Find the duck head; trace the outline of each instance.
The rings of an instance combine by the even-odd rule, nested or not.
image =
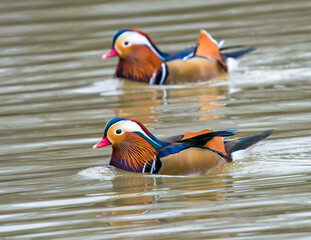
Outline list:
[[[105,146],[112,145],[113,150],[112,153],[110,164],[111,165],[124,170],[135,172],[144,172],[144,168],[148,167],[148,169],[157,158],[157,151],[163,147],[168,145],[170,143],[163,142],[159,140],[155,137],[148,131],[144,125],[136,120],[125,118],[114,118],[107,123],[105,127],[103,139],[93,146],[93,149],[100,148]]]
[[[112,49],[108,53],[103,55],[101,59],[105,59],[113,57],[119,57],[119,61],[116,70],[114,77],[124,78],[140,82],[144,82],[148,83],[153,76],[153,74],[161,69],[161,65],[167,56],[167,55],[159,50],[151,40],[147,34],[139,30],[133,29],[135,30],[120,30],[115,34],[113,38]]]

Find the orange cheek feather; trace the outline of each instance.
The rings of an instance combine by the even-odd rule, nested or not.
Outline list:
[[[133,47],[131,46],[126,46],[126,47],[122,45],[123,40],[121,38],[120,40],[116,42],[115,47],[120,56],[120,57],[125,58],[130,54],[131,54],[132,51],[133,53]]]
[[[115,127],[111,127],[113,128],[109,129],[107,136],[109,140],[114,146],[118,145],[124,141],[126,136],[125,135],[124,133],[120,135],[115,134],[115,131],[119,128]]]

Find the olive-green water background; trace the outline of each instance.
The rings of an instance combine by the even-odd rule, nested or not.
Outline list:
[[[0,7],[0,239],[233,239],[237,240],[260,239],[311,239],[311,52],[311,2],[306,0],[296,1],[286,0],[278,1],[256,0],[252,1],[234,0],[207,1],[159,0],[154,1],[40,0],[17,1],[1,0]],[[275,128],[275,133],[252,149],[247,157],[208,175],[187,177],[149,176],[130,173],[108,167],[111,148],[92,150],[92,146],[102,137],[105,124],[112,117],[131,117],[144,122],[151,132],[160,137],[209,128],[216,130],[236,128],[238,138]],[[226,39],[225,46],[236,45],[255,47],[255,51],[242,58],[236,71],[226,77],[207,83],[162,87],[145,85],[112,78],[118,59],[101,60],[101,55],[110,49],[113,35],[118,29],[137,28],[147,32],[162,51],[180,50],[196,42],[200,29],[206,29],[216,40]]]

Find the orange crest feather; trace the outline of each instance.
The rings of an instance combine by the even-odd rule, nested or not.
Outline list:
[[[219,48],[217,43],[206,31],[202,30],[201,31],[200,36],[197,42],[198,46],[195,55],[198,56],[207,57],[211,57],[216,59],[222,61],[222,59]]]
[[[222,137],[214,137],[213,139],[207,142],[204,146],[205,147],[210,149],[215,150],[227,156],[227,154],[225,148],[224,142]],[[198,132],[186,132],[182,140],[189,138],[190,138],[204,134],[205,134],[213,131],[209,129],[205,129]]]

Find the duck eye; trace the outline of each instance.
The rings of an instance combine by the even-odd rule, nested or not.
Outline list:
[[[122,132],[122,130],[121,129],[117,129],[115,133],[117,134],[121,134]]]
[[[129,41],[125,41],[123,44],[126,46],[128,46],[130,44]]]

